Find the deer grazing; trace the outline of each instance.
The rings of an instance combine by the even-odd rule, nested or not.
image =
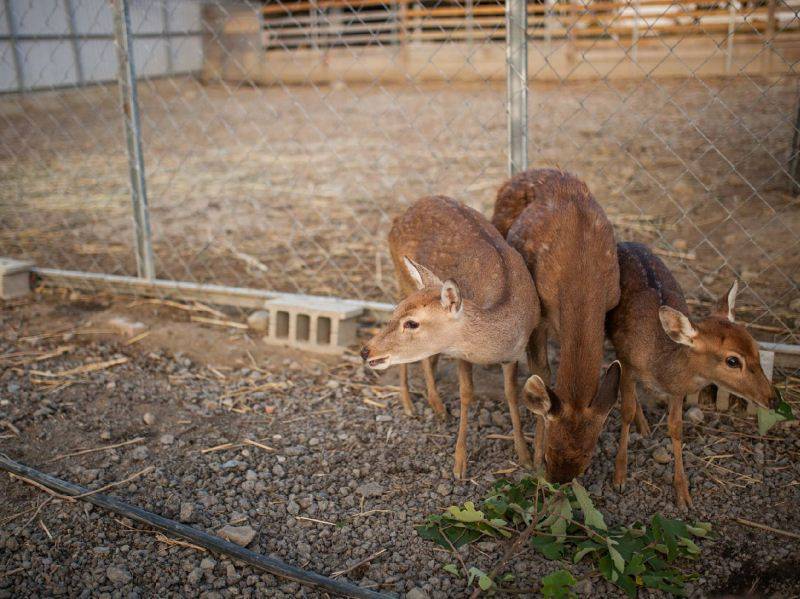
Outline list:
[[[498,190],[492,222],[524,259],[533,277],[540,300],[542,321],[534,331],[528,347],[529,366],[534,375],[526,381],[524,402],[538,417],[534,460],[539,466],[544,458],[547,477],[554,482],[566,482],[579,475],[590,462],[598,438],[616,398],[620,374],[619,364],[612,364],[600,385],[598,378],[603,356],[605,314],[619,302],[619,275],[615,241],[611,224],[585,184],[572,175],[555,169],[534,169],[515,175]],[[561,354],[555,390],[548,389],[550,371],[547,354],[548,332],[559,338]]]
[[[757,344],[744,327],[734,322],[734,309],[738,286],[736,280],[726,295],[719,300],[713,313],[701,321],[691,322],[683,292],[669,269],[646,246],[636,243],[621,243],[618,247],[620,271],[621,301],[607,316],[607,331],[622,364],[621,395],[622,431],[615,464],[614,484],[620,491],[624,488],[627,472],[628,439],[631,422],[636,418],[641,432],[646,434],[647,426],[637,400],[635,384],[638,380],[655,391],[668,396],[668,427],[674,455],[674,485],[678,506],[683,509],[692,504],[682,458],[682,409],[685,396],[696,392],[712,382],[764,407],[773,407],[778,398],[761,368]]]
[[[382,370],[396,364],[401,365],[402,398],[407,412],[413,410],[408,392],[407,363],[424,360],[429,399],[436,412],[443,412],[441,401],[435,393],[431,357],[441,353],[459,359],[460,419],[455,454],[454,473],[457,478],[465,478],[467,461],[466,443],[469,407],[473,399],[472,364],[502,364],[506,399],[510,408],[515,446],[520,463],[530,468],[531,460],[521,427],[516,378],[517,360],[523,356],[528,339],[539,319],[539,302],[532,279],[521,257],[480,213],[450,198],[434,196],[420,199],[394,221],[389,237],[390,250],[402,291],[406,296],[396,307],[388,324],[362,348],[361,355],[369,367]]]

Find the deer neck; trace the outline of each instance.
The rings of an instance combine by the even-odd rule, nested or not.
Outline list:
[[[509,302],[494,305],[489,308],[484,308],[469,300],[464,300],[463,313],[459,319],[457,335],[454,337],[455,343],[450,353],[455,356],[474,363],[487,364],[514,359],[522,356],[527,339],[519,333],[520,321]]]
[[[559,397],[576,407],[587,407],[597,392],[601,364],[603,359],[604,325],[605,314],[602,306],[595,302],[588,302],[566,296],[559,306],[560,321],[559,327],[560,361],[557,373],[556,392]]]

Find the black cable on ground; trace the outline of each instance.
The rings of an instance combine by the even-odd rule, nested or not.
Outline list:
[[[349,582],[332,579],[313,572],[300,569],[272,558],[261,555],[211,534],[152,513],[109,496],[98,493],[83,496],[79,499],[182,538],[216,553],[225,554],[276,576],[323,589],[327,591],[348,597],[370,599],[387,599],[391,596],[362,588]],[[76,484],[59,479],[12,460],[0,453],[0,469],[27,478],[65,495],[75,496],[92,492]]]

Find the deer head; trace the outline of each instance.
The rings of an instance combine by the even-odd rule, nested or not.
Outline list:
[[[692,375],[722,387],[763,407],[774,408],[778,401],[778,396],[761,368],[757,343],[742,325],[735,323],[735,302],[739,284],[735,280],[728,292],[719,299],[712,314],[699,322],[693,323],[685,314],[666,306],[660,306],[659,317],[664,331],[672,341],[688,348],[690,371],[687,376]]]
[[[524,403],[530,410],[544,418],[545,426],[545,463],[547,479],[553,482],[562,483],[567,482],[580,475],[586,468],[590,462],[598,439],[609,413],[616,402],[621,370],[620,362],[615,361],[609,367],[594,397],[588,406],[575,406],[561,400],[555,392],[547,386],[539,376],[533,375],[526,381],[523,397]]]
[[[409,274],[416,284],[417,290],[397,305],[390,319],[378,334],[373,337],[361,350],[361,356],[371,368],[379,370],[385,369],[392,365],[414,362],[444,351],[454,346],[460,338],[464,312],[461,292],[456,282],[450,279],[443,282],[427,268],[404,256],[403,261]]]

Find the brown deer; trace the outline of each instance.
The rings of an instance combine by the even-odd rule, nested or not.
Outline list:
[[[524,355],[527,340],[539,319],[539,302],[532,279],[520,255],[510,247],[483,215],[453,199],[441,196],[421,198],[395,220],[389,235],[390,248],[401,289],[408,296],[397,305],[388,324],[363,347],[361,354],[370,368],[383,369],[395,364],[402,364],[401,379],[404,402],[408,401],[406,365],[441,353],[459,358],[460,418],[455,454],[454,474],[460,479],[466,475],[467,456],[466,442],[469,407],[473,399],[472,364],[502,364],[506,399],[510,409],[516,450],[521,464],[530,468],[531,461],[520,423],[516,377],[518,359]],[[433,381],[432,369],[428,363],[426,377],[430,391]]]
[[[620,243],[618,247],[621,293],[619,305],[607,315],[607,331],[623,367],[620,387],[622,402],[622,421],[621,436],[615,465],[614,484],[619,491],[624,488],[627,472],[627,453],[630,424],[636,418],[641,432],[648,430],[636,396],[636,381],[640,382],[657,392],[669,396],[668,427],[674,454],[674,484],[678,507],[685,508],[692,503],[683,466],[682,451],[682,410],[684,397],[713,382],[764,407],[772,407],[777,401],[777,396],[761,368],[757,344],[744,327],[734,322],[734,309],[738,285],[735,280],[729,291],[719,300],[713,313],[701,321],[693,322],[681,288],[665,264],[644,245],[637,243]]]
[[[523,257],[533,277],[540,300],[542,321],[531,337],[528,350],[529,366],[534,375],[526,383],[525,404],[538,415],[534,463],[545,462],[547,477],[552,481],[565,482],[579,475],[587,466],[608,415],[616,400],[620,365],[612,365],[600,386],[598,377],[603,357],[604,315],[619,301],[619,272],[612,226],[585,184],[572,175],[556,169],[534,169],[515,175],[498,190],[492,222]],[[560,341],[561,358],[554,391],[547,388],[550,377],[547,349],[548,332],[554,334]]]

